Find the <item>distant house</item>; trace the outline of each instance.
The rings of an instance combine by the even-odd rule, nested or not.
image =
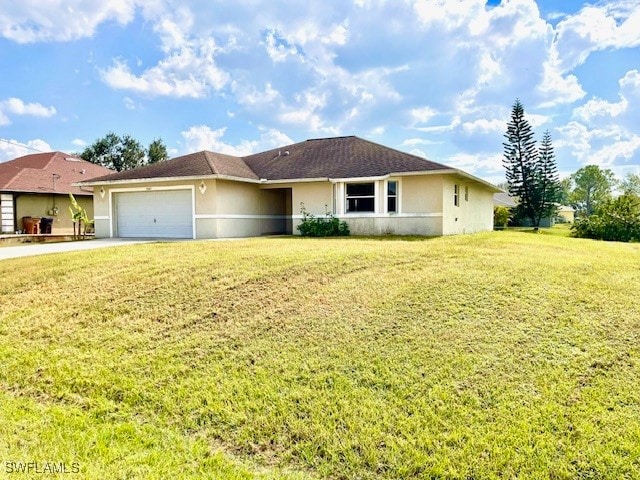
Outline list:
[[[573,223],[575,215],[575,209],[572,207],[564,205],[558,205],[557,213],[555,217],[546,217],[541,219],[540,226],[546,228],[553,226],[556,223]],[[515,208],[518,204],[518,197],[514,197],[505,192],[494,193],[494,206],[503,206],[509,208]],[[524,220],[522,226],[531,226],[531,222],[528,220]]]
[[[28,155],[9,161],[0,163],[0,199],[1,233],[14,233],[25,228],[23,217],[53,218],[52,233],[64,234],[73,233],[73,225],[69,210],[70,203],[68,194],[73,193],[80,205],[86,209],[91,218],[93,214],[92,188],[85,186],[73,186],[74,183],[113,172],[101,166],[90,163],[71,155],[60,152],[51,152]]]
[[[310,140],[244,157],[238,157],[205,151],[182,156],[167,161],[82,182],[81,185],[94,187],[95,228],[97,237],[144,237],[215,238],[256,236],[266,234],[294,234],[302,218],[301,208],[314,215],[323,216],[328,212],[347,222],[352,233],[371,235],[385,234],[446,235],[493,230],[493,194],[500,189],[463,171],[352,136]]]

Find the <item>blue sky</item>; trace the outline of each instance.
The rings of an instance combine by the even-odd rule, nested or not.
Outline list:
[[[233,2],[210,0],[0,0],[0,162],[37,150],[75,152],[110,131],[132,135],[145,145],[161,137],[173,156],[203,149],[243,155],[311,138],[352,134],[453,166],[495,182],[503,180],[502,141],[513,102],[520,97],[538,138],[549,128],[563,177],[586,164],[597,164],[620,174],[640,171],[640,4],[637,0],[599,1],[595,3],[521,0],[366,0],[317,2],[237,0]]]

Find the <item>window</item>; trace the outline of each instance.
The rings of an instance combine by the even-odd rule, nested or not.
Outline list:
[[[387,212],[394,213],[398,211],[397,193],[398,181],[387,181]]]
[[[375,190],[374,183],[353,183],[346,185],[346,199],[347,213],[352,212],[375,212]]]
[[[459,206],[459,186],[460,185],[456,184],[454,186],[454,206]]]
[[[468,201],[469,199],[469,187],[467,186],[465,186],[465,201]]]

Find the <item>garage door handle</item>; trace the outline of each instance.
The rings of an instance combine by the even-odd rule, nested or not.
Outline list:
[[[156,223],[156,219],[154,217],[154,223]]]

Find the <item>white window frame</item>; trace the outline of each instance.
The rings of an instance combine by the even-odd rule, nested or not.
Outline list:
[[[455,185],[454,183],[454,205],[455,207],[459,207],[460,187],[460,185],[456,183]]]
[[[384,181],[384,212],[391,214],[396,214],[400,213],[400,180],[392,178]],[[395,211],[389,211],[388,205],[388,201],[390,197],[388,191],[389,182],[394,182],[396,185],[396,191],[395,195],[391,196],[391,197],[395,197],[396,202],[396,206]]]
[[[372,214],[377,212],[376,204],[376,200],[378,197],[378,186],[376,181],[365,181],[355,182],[344,182],[344,208],[345,214],[351,215],[366,214]],[[369,198],[373,199],[373,211],[349,211],[349,199],[356,199],[358,198]],[[368,184],[373,185],[373,195],[349,196],[348,191],[349,185],[355,185],[357,184]]]

